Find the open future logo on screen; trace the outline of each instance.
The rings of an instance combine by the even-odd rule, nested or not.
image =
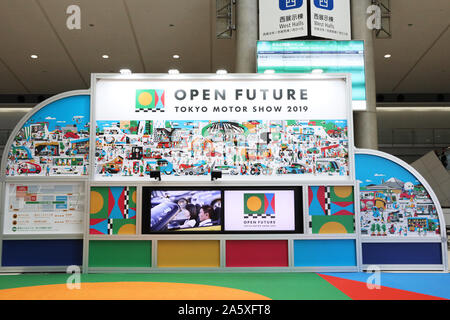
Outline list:
[[[334,6],[334,0],[314,0],[314,3],[317,8],[329,10],[333,10]]]
[[[255,218],[259,217],[266,218],[268,217],[275,218],[275,193],[244,193],[244,218],[248,218],[251,217]]]
[[[164,112],[165,102],[165,90],[146,89],[144,90],[136,90],[136,95],[135,112]]]
[[[303,5],[303,0],[279,0],[279,6],[280,10],[287,10],[299,8]]]

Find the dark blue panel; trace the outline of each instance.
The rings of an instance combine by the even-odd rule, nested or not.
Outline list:
[[[3,240],[2,261],[2,266],[6,267],[11,266],[57,266],[82,265],[83,240]]]
[[[375,265],[380,264],[442,264],[441,243],[363,243],[362,248],[363,264],[371,264]]]

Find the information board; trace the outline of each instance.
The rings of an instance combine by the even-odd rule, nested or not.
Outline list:
[[[364,51],[364,42],[359,40],[351,41],[330,41],[258,41],[257,46],[257,73],[263,73],[267,70],[272,70],[277,73],[309,73],[318,71],[325,73],[350,73],[352,82],[352,104],[353,110],[366,110],[366,104],[365,70]]]
[[[4,234],[79,234],[83,233],[83,219],[85,198],[83,193],[81,184],[37,183],[8,183],[7,188],[5,206],[4,229]]]

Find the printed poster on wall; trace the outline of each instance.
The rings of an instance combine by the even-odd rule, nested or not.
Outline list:
[[[96,139],[94,177],[98,180],[148,180],[151,171],[159,171],[165,180],[196,179],[203,177],[207,180],[212,171],[222,171],[222,179],[267,178],[299,179],[318,178],[344,180],[351,180],[349,149],[351,134],[347,84],[342,78],[318,79],[305,79],[298,76],[280,75],[270,77],[250,75],[246,78],[231,76],[202,76],[184,75],[178,78],[163,76],[144,79],[98,79],[95,84],[95,125]]]
[[[84,198],[81,184],[31,184],[27,183],[15,184],[12,183],[7,185],[7,190],[5,205],[4,234],[78,234],[83,233]]]
[[[260,40],[276,40],[307,36],[308,32],[308,0],[259,0],[259,26]]]

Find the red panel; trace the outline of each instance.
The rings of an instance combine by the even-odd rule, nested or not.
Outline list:
[[[226,267],[288,267],[288,242],[285,240],[228,240],[226,243]]]

